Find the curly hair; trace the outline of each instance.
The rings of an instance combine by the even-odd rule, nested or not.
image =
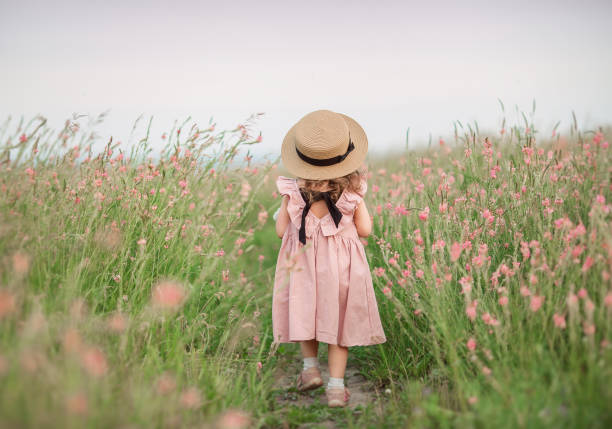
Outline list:
[[[297,178],[297,183],[299,188],[307,197],[309,202],[311,203],[322,199],[321,192],[329,192],[332,200],[335,204],[345,189],[356,193],[360,188],[360,181],[367,176],[367,169],[364,165],[358,169],[344,176],[332,179],[322,180],[313,180],[301,178]]]

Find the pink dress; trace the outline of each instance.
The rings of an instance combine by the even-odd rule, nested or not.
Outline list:
[[[302,217],[302,210],[306,204],[301,195],[295,179],[279,176],[276,182],[279,193],[289,196],[288,211],[291,220],[283,236],[276,267],[272,314],[274,341],[278,343],[316,339],[327,344],[338,344],[346,347],[378,344],[386,341],[379,315],[370,270],[363,245],[359,239],[353,217],[354,211],[367,190],[367,182],[363,179],[359,193],[344,190],[335,205],[343,215],[337,227],[329,212],[319,220],[310,210],[305,217],[306,245],[299,241],[298,235]]]

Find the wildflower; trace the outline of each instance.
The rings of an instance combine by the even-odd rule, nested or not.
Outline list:
[[[74,352],[78,352],[82,347],[82,341],[77,329],[73,328],[68,328],[64,334],[63,339],[63,347],[66,352],[70,353]]]
[[[492,316],[487,312],[481,316],[481,317],[484,323],[488,325],[494,326],[498,326],[499,325],[499,321],[493,316]]]
[[[108,328],[113,332],[118,333],[122,333],[126,328],[127,322],[126,318],[123,314],[119,313],[115,313],[109,318],[108,323]]]
[[[421,211],[420,211],[418,215],[419,219],[423,221],[427,221],[429,215],[429,211],[430,211],[429,207],[424,207],[426,208]]]
[[[16,307],[15,301],[15,297],[9,292],[5,290],[0,290],[0,321],[4,317],[14,312]]]
[[[250,427],[251,421],[249,415],[242,411],[234,409],[230,409],[223,413],[219,419],[217,423],[217,427],[221,429],[244,429]]]
[[[186,297],[186,292],[183,286],[175,282],[169,281],[162,281],[155,286],[152,291],[152,301],[154,306],[161,309],[175,309],[182,305]]]
[[[451,256],[451,261],[454,262],[458,259],[463,249],[461,244],[457,242],[454,242],[451,246],[450,254]]]
[[[553,318],[555,326],[561,329],[565,329],[566,328],[566,324],[565,317],[556,313],[553,316]]]
[[[584,334],[589,336],[594,334],[595,332],[595,325],[591,323],[583,322],[583,330]]]
[[[605,306],[609,308],[612,307],[612,292],[608,292],[605,297],[604,300],[604,302]]]
[[[508,297],[504,295],[505,296],[501,296],[498,300],[498,302],[500,306],[504,306],[507,305],[508,301]]]
[[[492,372],[491,369],[486,366],[483,366],[482,370],[485,376],[489,376],[491,373]]]
[[[268,215],[267,211],[263,210],[259,212],[258,217],[258,222],[262,225],[264,225],[266,223],[268,216]]]
[[[157,380],[155,384],[155,388],[158,394],[163,395],[167,394],[173,391],[176,387],[176,382],[174,377],[168,372],[164,372]]]
[[[137,243],[139,246],[143,246],[146,245],[147,240],[144,238],[142,238],[138,240]]]
[[[543,296],[542,296],[535,295],[531,297],[530,306],[530,308],[533,312],[537,312],[540,308],[543,302],[545,297]]]
[[[582,272],[585,272],[593,265],[594,261],[592,257],[588,256],[587,256],[582,267]]]
[[[476,347],[476,342],[474,338],[469,338],[466,344],[467,347],[470,351],[474,351]]]
[[[12,259],[13,269],[16,274],[21,275],[25,274],[28,270],[30,265],[30,259],[28,255],[20,251],[18,251],[13,254]]]
[[[578,291],[577,296],[582,299],[583,299],[587,297],[588,295],[588,293],[586,289],[584,288],[582,288]]]
[[[190,409],[194,409],[199,407],[202,401],[200,391],[195,387],[190,387],[184,391],[181,395],[180,400],[181,405],[186,408]]]
[[[224,255],[225,253],[223,249],[221,249],[217,251],[215,255],[219,257],[225,256]]]
[[[471,405],[473,405],[477,403],[478,399],[476,396],[472,396],[468,398],[468,403]]]
[[[470,320],[474,321],[477,315],[476,306],[477,306],[477,302],[475,299],[472,303],[467,306],[466,310],[466,314]]]
[[[417,278],[423,279],[424,277],[424,271],[421,269],[417,269],[419,270],[416,270],[415,274]]]
[[[98,347],[92,346],[84,350],[81,355],[81,364],[91,376],[100,377],[104,375],[108,370],[108,366],[105,355]]]
[[[247,198],[252,188],[251,187],[249,183],[245,181],[245,182],[242,183],[240,194],[242,197]]]

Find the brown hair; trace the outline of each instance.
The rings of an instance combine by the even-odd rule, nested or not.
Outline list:
[[[307,197],[309,202],[313,202],[322,199],[319,193],[329,191],[331,198],[334,203],[338,200],[344,190],[347,189],[352,192],[357,192],[360,188],[361,179],[366,177],[367,171],[366,167],[360,167],[360,168],[344,176],[335,179],[319,180],[315,180],[300,178],[297,179],[298,186],[304,193]]]

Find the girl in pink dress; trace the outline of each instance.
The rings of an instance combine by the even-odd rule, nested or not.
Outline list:
[[[379,315],[369,267],[363,245],[358,237],[367,237],[371,231],[372,222],[363,198],[368,187],[362,167],[367,151],[367,138],[361,126],[348,116],[327,110],[318,110],[305,116],[290,129],[283,141],[281,157],[285,168],[299,179],[279,176],[276,183],[279,192],[283,197],[276,221],[276,232],[282,240],[276,267],[272,313],[274,341],[278,343],[287,342],[299,342],[304,360],[304,369],[298,377],[297,386],[299,390],[314,389],[323,384],[318,365],[318,342],[328,343],[330,377],[326,391],[329,406],[346,406],[350,394],[343,381],[349,347],[379,344],[386,341]]]

